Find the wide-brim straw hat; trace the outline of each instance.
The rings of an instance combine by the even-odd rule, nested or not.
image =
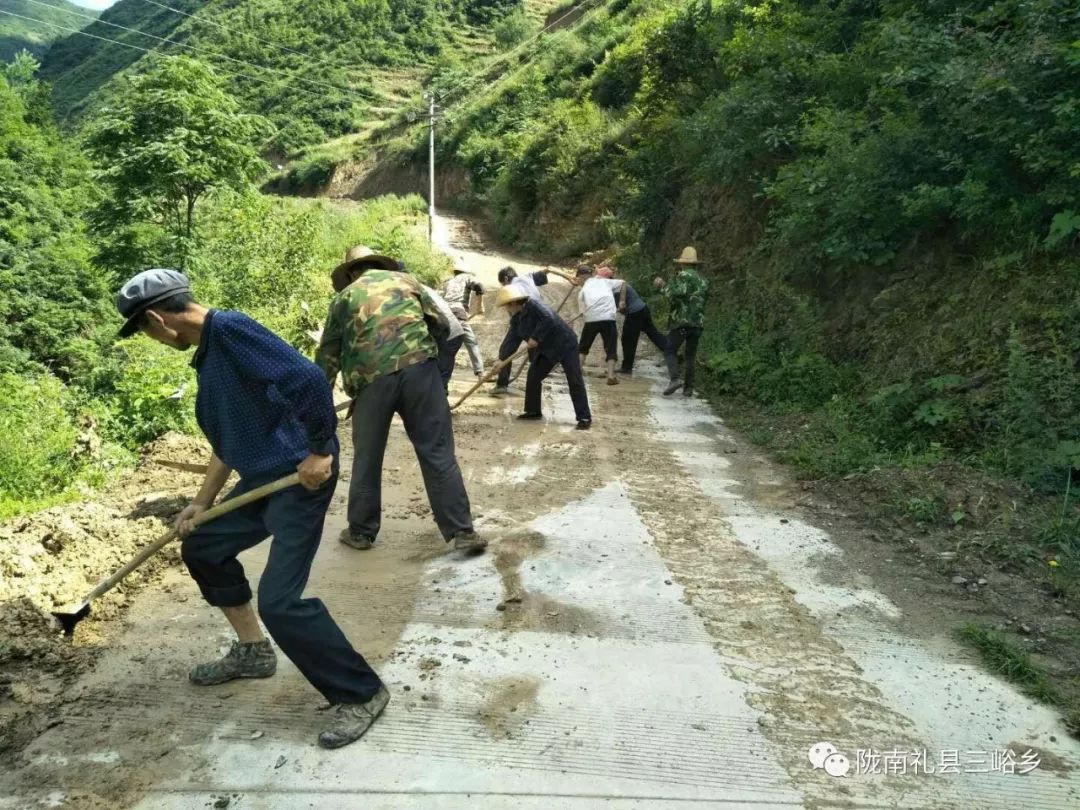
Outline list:
[[[402,267],[397,260],[391,257],[376,253],[366,246],[358,245],[348,251],[344,262],[340,264],[332,271],[331,278],[335,290],[339,292],[350,284],[349,273],[358,266],[364,264],[391,271],[399,271]]]
[[[496,297],[496,306],[502,307],[512,303],[521,302],[529,299],[528,293],[513,285],[507,285],[500,288]]]
[[[695,247],[689,246],[683,250],[681,255],[673,260],[676,264],[691,265],[696,265],[700,264],[697,251]]]

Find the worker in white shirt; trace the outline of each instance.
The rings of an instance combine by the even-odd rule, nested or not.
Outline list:
[[[601,337],[605,349],[607,385],[615,385],[619,383],[616,373],[618,333],[616,321],[616,311],[626,306],[626,286],[623,280],[594,277],[592,267],[583,265],[578,268],[574,283],[580,287],[579,302],[585,321],[579,344],[579,350],[583,365],[597,335]],[[622,295],[621,302],[617,305],[615,295],[618,291]]]

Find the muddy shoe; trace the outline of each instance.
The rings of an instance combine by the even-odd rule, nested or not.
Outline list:
[[[688,398],[693,396],[694,392],[694,389],[690,387],[685,387],[683,391],[683,396]]]
[[[577,424],[575,429],[581,431],[587,430],[591,429],[592,421],[590,420],[578,420]]]
[[[509,394],[509,388],[506,386],[496,386],[489,390],[489,395],[494,396],[503,396]]]
[[[531,413],[525,412],[517,416],[517,420],[530,421],[540,420],[544,418],[543,417],[542,413]]]
[[[348,704],[339,704],[334,708],[335,716],[330,726],[319,734],[318,743],[322,748],[333,749],[342,747],[359,739],[371,726],[384,710],[390,699],[389,692],[382,686],[378,693],[366,703]]]
[[[376,539],[369,535],[355,533],[347,527],[339,535],[340,542],[352,548],[359,550],[367,550],[372,548]]]
[[[198,665],[189,672],[189,679],[193,684],[202,686],[213,685],[244,678],[264,678],[272,676],[276,670],[276,655],[270,642],[265,641],[246,643],[234,642],[228,652],[219,660]]]
[[[680,380],[676,380],[671,382],[669,386],[663,391],[663,396],[669,396],[673,394],[677,391],[683,386],[683,382]]]
[[[467,553],[477,553],[483,551],[487,545],[487,541],[482,538],[473,531],[459,532],[452,538],[453,546],[455,551],[463,551]]]
[[[618,385],[621,381],[616,377],[607,377],[607,385],[613,386],[614,385]]]

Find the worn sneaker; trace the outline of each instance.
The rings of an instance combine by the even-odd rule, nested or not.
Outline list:
[[[683,386],[683,382],[680,380],[676,380],[671,382],[669,386],[663,391],[663,396],[669,396],[679,390]]]
[[[364,703],[340,704],[334,707],[334,719],[330,726],[319,734],[318,743],[322,748],[333,749],[342,747],[359,739],[371,726],[384,710],[390,700],[390,694],[383,685],[372,699]]]
[[[259,642],[249,643],[234,642],[228,652],[221,658],[215,661],[197,665],[189,672],[189,680],[196,685],[205,686],[223,683],[236,679],[249,678],[268,678],[276,672],[276,655],[269,641],[264,640]]]
[[[369,535],[353,533],[347,526],[339,536],[340,542],[352,548],[359,550],[368,550],[372,548],[376,539]]]
[[[607,377],[607,385],[611,386],[618,385],[620,381],[617,376],[612,377]]]
[[[683,390],[683,396],[688,398],[693,396],[695,390],[691,387],[685,387]]]
[[[577,424],[575,429],[582,431],[590,429],[592,424],[591,420],[578,420]]]
[[[487,545],[487,541],[473,531],[464,531],[457,533],[452,539],[453,545],[455,551],[463,551],[467,553],[477,553],[483,551]]]
[[[492,396],[501,396],[509,394],[509,388],[506,386],[496,386],[489,390],[489,394]]]

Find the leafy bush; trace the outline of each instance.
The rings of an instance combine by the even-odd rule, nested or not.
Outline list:
[[[508,50],[525,40],[532,31],[533,27],[523,8],[518,8],[505,16],[502,20],[495,24],[492,29],[496,42],[501,49]]]
[[[38,499],[54,493],[68,484],[77,467],[73,452],[78,431],[73,419],[74,399],[62,382],[52,375],[44,374],[29,376],[6,373],[0,375],[0,512],[11,501],[23,499]]]

